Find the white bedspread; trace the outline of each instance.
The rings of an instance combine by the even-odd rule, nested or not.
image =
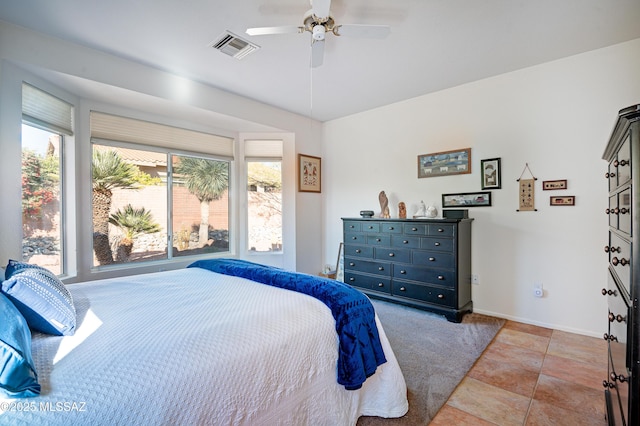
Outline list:
[[[310,296],[196,268],[69,285],[78,313],[78,328],[74,336],[60,337],[33,333],[33,354],[43,394],[36,398],[6,401],[0,407],[0,424],[26,425],[353,425],[360,415],[400,417],[408,410],[405,381],[379,321],[377,325],[387,360],[357,391],[348,391],[336,382],[337,339],[333,316],[325,305]]]

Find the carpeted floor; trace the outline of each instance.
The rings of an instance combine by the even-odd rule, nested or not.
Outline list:
[[[465,315],[461,323],[448,322],[444,317],[416,309],[377,300],[372,301],[404,375],[408,390],[409,411],[404,417],[396,419],[385,419],[374,417],[361,417],[358,421],[357,426],[418,425],[427,425],[436,414],[506,321],[501,319],[473,313]]]

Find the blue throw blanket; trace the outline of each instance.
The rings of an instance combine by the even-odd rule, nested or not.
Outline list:
[[[329,307],[335,320],[335,326],[339,339],[339,350],[337,366],[338,383],[345,386],[347,390],[359,389],[365,381],[367,377],[375,373],[377,366],[382,365],[386,360],[375,321],[375,311],[370,301],[365,295],[346,284],[337,281],[305,274],[293,272],[236,259],[211,259],[197,261],[187,266],[207,269],[218,273],[242,277],[261,283],[303,293],[316,298]]]

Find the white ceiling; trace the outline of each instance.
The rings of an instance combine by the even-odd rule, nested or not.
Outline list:
[[[320,68],[310,69],[310,33],[250,37],[244,33],[247,27],[301,25],[303,15],[310,8],[308,0],[246,0],[242,1],[192,0],[2,0],[0,4],[0,19],[164,70],[293,112],[326,121],[488,77],[622,42],[640,37],[640,0],[333,0],[331,9],[337,24],[389,24],[392,33],[384,40],[327,36],[324,63]],[[238,61],[209,47],[226,29],[259,45],[261,49]]]

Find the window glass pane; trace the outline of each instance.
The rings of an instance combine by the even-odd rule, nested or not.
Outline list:
[[[167,188],[166,184],[167,154],[150,151],[93,144],[92,174],[93,241],[94,257],[94,266],[99,266],[117,263],[140,262],[167,258]]]
[[[248,247],[250,251],[259,252],[282,252],[282,183],[281,160],[275,161],[247,161],[248,203]]]
[[[22,124],[22,185],[23,261],[44,267],[58,275],[63,274],[62,225],[62,193],[61,152],[63,137],[59,134]]]
[[[173,256],[182,256],[215,252],[229,252],[229,202],[228,195],[230,162],[226,161],[180,155],[172,155],[173,173],[172,190],[173,204],[173,218],[172,222],[173,232]]]

